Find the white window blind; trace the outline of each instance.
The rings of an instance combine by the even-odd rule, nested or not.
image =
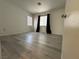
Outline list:
[[[32,26],[32,17],[31,16],[27,16],[27,24],[28,26]]]
[[[40,26],[46,26],[47,22],[47,16],[41,16],[40,19]]]

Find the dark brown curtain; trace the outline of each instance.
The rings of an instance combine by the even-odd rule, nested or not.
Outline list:
[[[50,14],[47,14],[47,23],[46,30],[47,34],[51,34],[50,22]]]
[[[38,20],[36,32],[40,32],[40,16],[38,16]]]

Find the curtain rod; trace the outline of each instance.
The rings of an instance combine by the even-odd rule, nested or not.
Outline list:
[[[41,16],[47,16],[47,14],[43,15],[38,15]]]

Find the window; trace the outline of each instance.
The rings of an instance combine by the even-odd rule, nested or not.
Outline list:
[[[31,16],[27,16],[27,24],[28,26],[32,26],[32,17]]]
[[[47,16],[41,16],[40,19],[40,26],[46,26],[47,22]]]

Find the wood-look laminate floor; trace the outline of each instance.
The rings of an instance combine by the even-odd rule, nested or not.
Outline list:
[[[56,34],[51,35],[47,34],[49,35],[46,34],[38,33],[23,33],[25,34],[20,34],[8,36],[4,36],[0,37],[0,44],[1,48],[0,46],[1,50],[1,53],[2,59],[61,59],[61,51],[62,37],[61,35],[54,35]]]

